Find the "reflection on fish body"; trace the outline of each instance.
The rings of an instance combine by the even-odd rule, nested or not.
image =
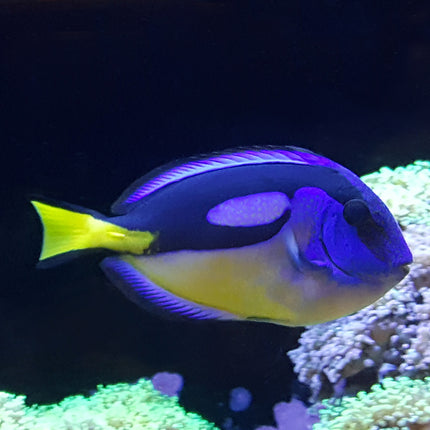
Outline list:
[[[105,248],[117,253],[104,259],[101,265],[108,277],[131,299],[145,308],[171,315],[199,319],[250,319],[294,326],[320,323],[351,313],[375,301],[405,276],[412,257],[397,223],[381,200],[353,173],[331,160],[303,149],[292,147],[270,147],[231,151],[199,158],[194,158],[159,168],[132,184],[112,206],[113,217],[106,217],[96,212],[65,204],[52,205],[38,201],[32,202],[40,216],[44,227],[44,240],[40,261],[48,263],[89,248]]]

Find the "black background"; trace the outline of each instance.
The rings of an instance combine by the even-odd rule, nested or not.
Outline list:
[[[394,166],[430,156],[430,5],[426,2],[307,0],[190,1],[158,0],[145,1],[1,1],[0,6],[0,141],[3,178],[1,188],[0,389],[28,395],[28,402],[51,403],[68,395],[89,392],[99,383],[131,382],[160,370],[180,371],[186,379],[182,403],[220,424],[228,414],[225,406],[228,390],[240,384],[252,390],[255,400],[250,411],[232,416],[244,429],[270,422],[272,403],[287,399],[297,389],[285,351],[294,346],[300,330],[255,323],[171,323],[147,314],[128,301],[103,276],[97,266],[100,256],[89,256],[49,270],[35,269],[42,238],[38,219],[28,202],[28,196],[37,193],[109,213],[110,205],[130,182],[160,164],[179,157],[240,145],[291,144],[306,147],[334,159],[361,175],[385,164]]]

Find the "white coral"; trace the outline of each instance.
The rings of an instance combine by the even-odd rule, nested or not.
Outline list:
[[[412,164],[405,167],[398,167],[393,170],[387,167],[383,167],[377,172],[366,175],[361,178],[384,202],[402,225],[417,224],[423,224],[430,225],[430,161],[417,160]]]

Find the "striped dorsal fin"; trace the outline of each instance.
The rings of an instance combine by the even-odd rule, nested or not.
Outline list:
[[[340,168],[338,164],[322,156],[301,148],[287,146],[283,147],[259,147],[233,150],[185,159],[159,167],[131,184],[112,205],[112,212],[119,215],[129,212],[140,200],[154,192],[168,185],[202,173],[245,165],[269,163],[281,163],[311,165],[319,165],[334,168]]]

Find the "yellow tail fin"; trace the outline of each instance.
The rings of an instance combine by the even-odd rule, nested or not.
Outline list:
[[[130,230],[96,218],[89,214],[82,213],[36,201],[30,201],[38,213],[42,222],[44,233],[42,250],[40,257],[40,261],[50,258],[63,253],[91,248],[103,248],[125,253],[141,254],[148,248],[155,238],[155,235],[149,232]]]

